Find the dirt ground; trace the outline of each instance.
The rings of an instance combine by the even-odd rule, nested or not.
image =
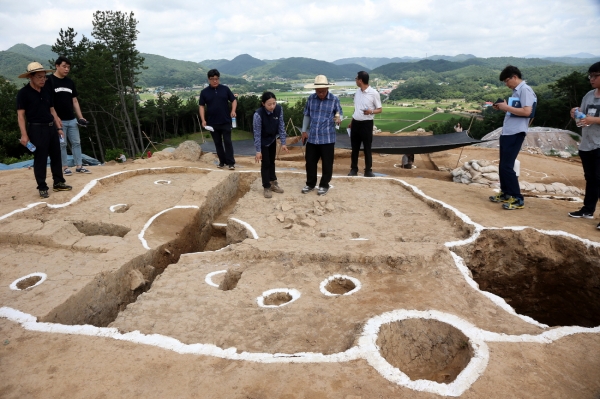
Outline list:
[[[568,218],[567,213],[580,207],[581,202],[527,197],[524,210],[506,211],[488,199],[493,190],[453,183],[447,170],[473,159],[497,160],[497,149],[467,148],[415,157],[416,170],[397,168],[402,156],[373,154],[375,178],[349,177],[349,152],[337,151],[332,187],[326,196],[299,193],[306,179],[299,147],[276,163],[279,184],[286,192],[264,199],[258,167],[250,157],[237,157],[236,171],[219,170],[210,153],[197,162],[154,159],[92,167],[92,174],[66,177],[74,191],[53,193],[40,204],[32,169],[0,172],[0,398],[345,398],[429,398],[447,396],[469,398],[600,398],[600,234],[596,220]],[[521,178],[534,183],[560,183],[585,188],[579,160],[567,160],[521,153]]]

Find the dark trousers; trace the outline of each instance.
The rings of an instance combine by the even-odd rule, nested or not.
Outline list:
[[[351,160],[351,169],[354,171],[358,171],[358,161],[361,144],[363,145],[365,160],[365,172],[370,172],[372,169],[372,155],[371,148],[373,137],[373,129],[374,121],[372,120],[358,121],[353,119],[351,123],[351,145],[352,149]]]
[[[210,132],[215,145],[220,164],[233,165],[235,164],[234,154],[232,145],[231,134],[232,128],[230,124],[225,124],[221,125],[213,125],[214,132]]]
[[[579,155],[581,160],[584,172],[584,177],[586,181],[585,193],[583,210],[592,214],[595,212],[596,206],[600,196],[600,149],[596,149],[591,151],[579,151]]]
[[[322,163],[322,174],[319,187],[329,188],[329,183],[331,180],[333,171],[334,151],[335,143],[325,144],[318,144],[307,143],[306,146],[305,158],[306,162],[306,172],[307,176],[306,185],[310,187],[315,187],[317,182],[317,167],[320,159]]]
[[[271,188],[271,181],[276,181],[277,179],[275,172],[275,161],[276,155],[277,141],[275,140],[271,145],[267,146],[261,146],[262,161],[261,162],[261,172],[262,184],[264,188]]]
[[[500,135],[500,156],[499,169],[500,187],[503,194],[517,198],[524,199],[521,193],[518,178],[514,169],[514,164],[523,143],[526,133],[522,132],[514,135]]]
[[[50,164],[54,185],[65,181],[62,172],[61,152],[59,138],[56,128],[53,126],[43,126],[28,124],[28,132],[29,140],[36,146],[36,150],[33,154],[34,156],[34,174],[37,184],[37,190],[47,190],[49,189],[46,183],[47,169],[47,158],[50,157]]]

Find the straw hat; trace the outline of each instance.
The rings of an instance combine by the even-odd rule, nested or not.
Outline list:
[[[46,69],[38,62],[32,62],[28,64],[27,68],[27,72],[22,74],[17,77],[20,78],[29,78],[31,74],[42,71],[47,73],[50,72],[54,72],[54,70],[50,69]]]
[[[304,86],[304,88],[309,89],[328,88],[336,85],[333,83],[329,83],[325,75],[319,75],[315,77],[314,84],[309,84]]]

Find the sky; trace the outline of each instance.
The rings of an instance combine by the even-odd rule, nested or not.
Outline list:
[[[206,59],[231,59],[240,54],[248,54],[260,59],[275,59],[293,57],[305,57],[328,61],[352,57],[424,57],[434,55],[472,54],[479,57],[513,56],[522,57],[530,55],[561,56],[585,52],[600,56],[600,0],[522,0],[500,1],[460,0],[324,0],[317,2],[302,0],[220,0],[216,1],[152,0],[103,1],[75,0],[0,0],[0,50],[5,50],[18,43],[24,43],[32,47],[55,43],[59,30],[71,27],[80,35],[91,37],[93,13],[98,10],[133,12],[138,24],[137,48],[140,52],[160,55],[170,58],[199,62]]]

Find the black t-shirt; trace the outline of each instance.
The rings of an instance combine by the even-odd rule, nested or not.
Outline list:
[[[53,99],[48,90],[46,90],[42,87],[41,91],[39,92],[33,88],[29,83],[18,91],[16,99],[17,110],[25,110],[26,119],[28,123],[50,123],[55,119],[50,112],[50,108],[53,107]]]
[[[71,120],[75,119],[73,107],[73,98],[78,97],[74,82],[69,77],[61,78],[56,77],[53,73],[48,78],[45,87],[47,89],[53,94],[55,111],[61,120]]]
[[[200,94],[199,103],[200,106],[207,106],[205,109],[206,120],[208,125],[212,125],[231,124],[231,117],[228,102],[232,102],[236,100],[235,96],[227,86],[219,84],[216,88],[209,86],[203,89]]]

